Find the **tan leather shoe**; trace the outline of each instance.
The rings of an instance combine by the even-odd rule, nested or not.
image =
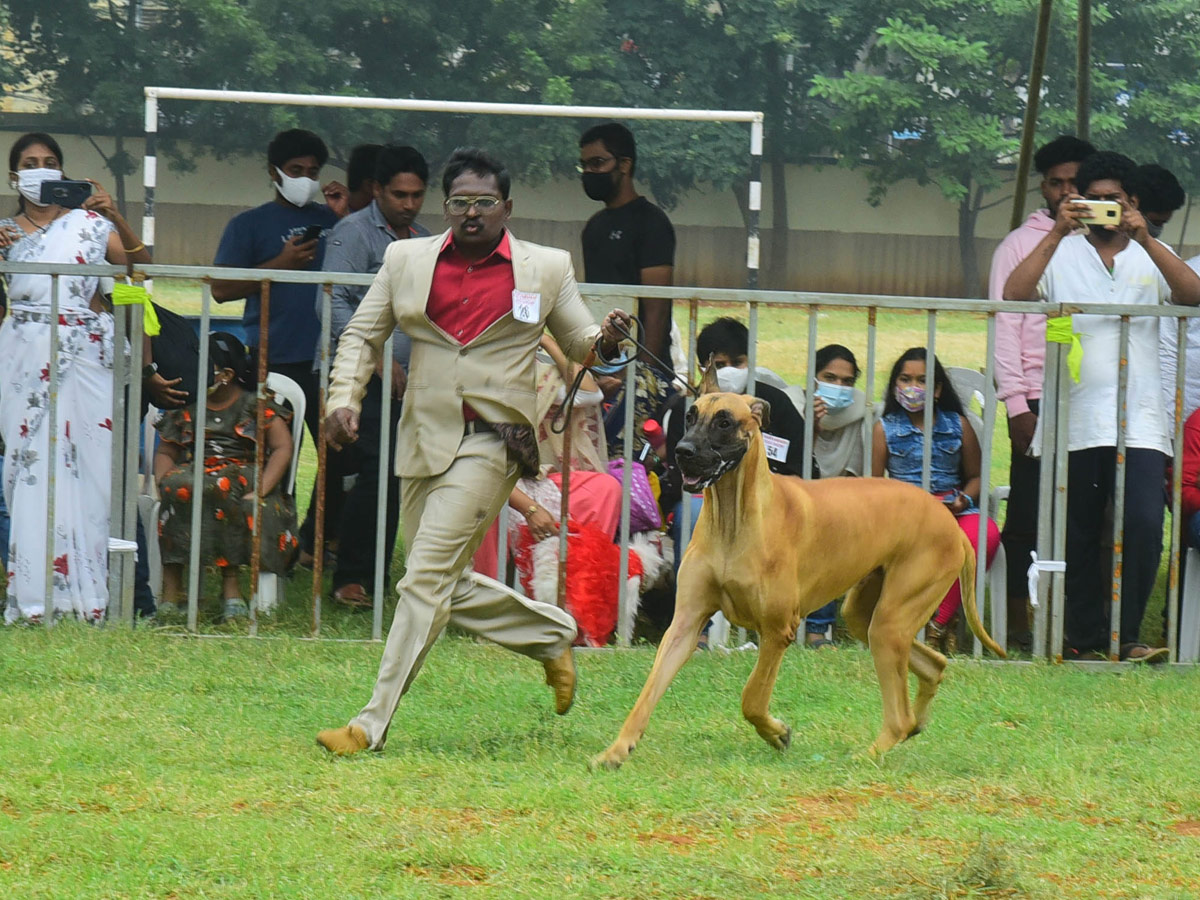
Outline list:
[[[362,728],[356,725],[348,725],[338,728],[324,730],[319,732],[316,739],[318,744],[334,755],[351,755],[368,748],[369,742]]]
[[[571,707],[574,699],[576,682],[576,673],[572,650],[569,646],[561,655],[551,660],[544,660],[543,664],[546,675],[545,683],[553,689],[555,697],[555,706],[557,715],[565,715]]]

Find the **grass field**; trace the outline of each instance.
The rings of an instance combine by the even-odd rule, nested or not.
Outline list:
[[[585,761],[612,740],[652,661],[647,649],[581,655],[579,700],[567,718],[555,717],[537,664],[464,639],[442,640],[400,708],[385,753],[330,760],[312,742],[317,728],[344,722],[365,700],[378,663],[378,645],[172,638],[148,632],[70,626],[0,629],[0,898],[466,897],[527,898],[1138,898],[1169,900],[1200,897],[1200,768],[1195,763],[1200,671],[1128,669],[1115,675],[1075,667],[951,665],[927,731],[876,765],[860,755],[879,727],[879,697],[869,657],[859,650],[787,653],[773,709],[795,728],[792,748],[781,754],[764,745],[738,715],[738,695],[753,661],[749,654],[697,656],[680,674],[632,760],[618,773],[588,773]]]

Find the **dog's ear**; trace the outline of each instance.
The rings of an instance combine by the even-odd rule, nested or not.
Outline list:
[[[743,398],[750,408],[752,415],[758,423],[760,430],[770,426],[770,403],[763,399],[749,395],[743,395]]]
[[[714,354],[710,354],[699,387],[700,394],[717,393],[722,392],[716,376],[716,368],[713,362]]]

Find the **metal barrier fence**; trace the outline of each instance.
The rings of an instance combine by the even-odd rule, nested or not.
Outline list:
[[[695,374],[695,346],[701,307],[740,307],[746,311],[749,331],[749,392],[754,390],[760,311],[765,308],[804,311],[808,321],[805,391],[805,477],[811,476],[814,433],[813,402],[820,311],[853,309],[864,313],[868,415],[876,411],[877,318],[880,311],[924,312],[926,319],[926,346],[930,357],[937,353],[939,316],[959,314],[982,316],[986,322],[981,443],[982,458],[978,547],[986,547],[988,517],[993,515],[991,463],[996,402],[994,385],[996,313],[1035,313],[1052,318],[1077,314],[1120,318],[1116,464],[1111,611],[1110,659],[1118,659],[1124,544],[1126,421],[1130,324],[1136,318],[1175,318],[1178,354],[1174,392],[1174,460],[1170,499],[1172,521],[1169,562],[1167,632],[1171,661],[1175,661],[1179,632],[1183,404],[1188,320],[1200,314],[1200,309],[1187,307],[987,301],[959,299],[671,287],[584,285],[580,288],[598,318],[614,305],[630,310],[638,297],[670,299],[688,304],[688,375]],[[1042,459],[1037,530],[1038,566],[1049,578],[1039,578],[1033,625],[1033,655],[1061,661],[1064,625],[1066,523],[1068,390],[1067,353],[1060,343],[1048,343],[1041,409]],[[114,441],[111,535],[122,549],[135,540],[140,421],[126,411],[140,408],[141,381],[129,375],[142,369],[141,315],[125,315],[115,314],[116,348],[129,341],[129,354],[115,352],[113,434],[123,436],[123,442]],[[327,272],[146,265],[137,267],[134,278],[201,280],[200,334],[208,334],[211,316],[210,280],[245,280],[262,282],[259,397],[264,397],[271,283],[310,284],[321,287],[320,414],[322,434],[330,366],[330,303],[333,284],[370,285],[374,276]],[[390,428],[381,428],[372,640],[382,638],[384,540]],[[51,321],[58,320],[60,276],[126,277],[124,267],[0,262],[0,273],[51,275]],[[631,466],[634,455],[634,403],[625,403],[619,585],[625,586],[629,570]],[[130,553],[118,552],[109,560],[110,618],[133,622],[133,561]],[[193,504],[188,591],[187,629],[196,632],[200,589],[200,502]],[[312,597],[312,637],[321,635],[324,504],[318,499]],[[249,632],[258,634],[258,533],[262,515],[256,515]],[[56,423],[58,331],[51,329],[49,421]],[[47,608],[52,609],[54,508],[47,509]],[[633,622],[623,589],[619,593],[618,644],[630,644]],[[203,497],[203,453],[194,457],[193,497]],[[206,384],[209,365],[207,341],[201,339],[197,384]],[[318,441],[317,497],[321,499],[326,467],[324,441]],[[682,503],[681,555],[691,533],[691,503]],[[923,441],[922,486],[930,484],[931,441]],[[980,604],[985,596],[986,566],[977,566],[975,592]],[[501,565],[507,556],[506,512],[501,515],[499,535]],[[202,436],[206,425],[206,404],[197,403],[195,433]],[[626,397],[635,394],[635,368],[625,369]],[[932,404],[925,404],[924,432],[930,435],[933,423]],[[391,383],[383,377],[383,410],[390,406]],[[1007,600],[992,596],[993,623],[1004,624],[994,608]],[[867,428],[864,453],[868,467],[871,456],[871,430]],[[57,428],[49,428],[50,460],[54,458]],[[974,640],[973,655],[982,656],[980,641]],[[1003,646],[1005,635],[992,633]],[[261,472],[262,451],[255,462]],[[52,497],[54,465],[50,467]]]

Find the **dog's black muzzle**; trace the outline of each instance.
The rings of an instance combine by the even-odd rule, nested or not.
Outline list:
[[[693,493],[698,492],[712,485],[722,476],[740,463],[748,449],[745,440],[735,439],[724,442],[718,448],[708,437],[702,424],[698,423],[687,430],[675,448],[675,459],[682,476],[682,486],[684,490]]]

